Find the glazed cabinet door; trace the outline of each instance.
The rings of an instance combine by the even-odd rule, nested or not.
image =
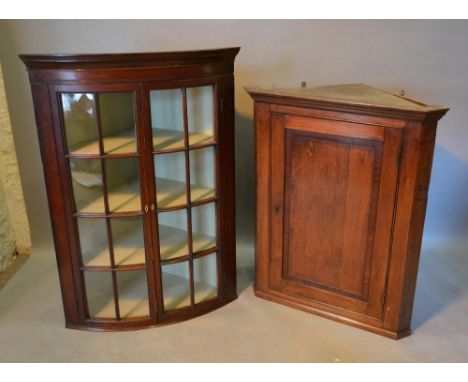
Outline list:
[[[382,317],[392,221],[398,172],[398,156],[400,145],[400,133],[396,130],[376,126],[283,114],[273,113],[271,125],[272,156],[271,161],[271,247],[270,280],[272,288],[295,297],[311,300],[322,306],[332,306],[377,320]]]
[[[151,180],[150,188],[152,203],[155,207],[151,215],[158,291],[158,311],[160,320],[176,319],[195,310],[204,309],[217,302],[220,295],[220,284],[222,276],[220,260],[220,242],[222,238],[220,231],[220,189],[218,180],[219,146],[218,124],[219,114],[220,83],[204,81],[177,82],[177,85],[152,83],[145,84],[145,120],[150,124],[147,133],[148,149],[151,153],[148,166]]]
[[[140,113],[141,91],[138,85],[115,85],[67,85],[51,87],[50,94],[54,113],[57,154],[60,162],[65,200],[64,213],[69,229],[70,252],[73,264],[77,302],[82,320],[89,324],[107,322],[111,325],[149,321],[155,314],[155,290],[151,252],[150,221],[147,213],[149,209],[146,183],[144,138]]]

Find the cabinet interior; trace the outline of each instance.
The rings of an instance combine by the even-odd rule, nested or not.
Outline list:
[[[78,238],[81,269],[85,286],[88,314],[90,318],[112,320],[149,316],[147,268],[148,264],[143,215],[149,206],[142,206],[143,187],[148,187],[141,179],[142,142],[138,139],[135,109],[135,92],[98,92],[94,93],[61,93],[61,103],[67,155],[73,192],[74,216]],[[217,143],[215,129],[214,85],[152,90],[148,92],[150,111],[149,122],[152,136],[151,154],[154,172],[156,242],[162,289],[164,311],[188,307],[218,297],[217,235],[217,206],[216,163]]]

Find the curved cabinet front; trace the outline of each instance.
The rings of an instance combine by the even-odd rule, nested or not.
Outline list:
[[[234,213],[233,86],[232,67],[237,48],[215,51],[187,52],[184,58],[172,58],[165,54],[122,55],[135,59],[125,64],[114,55],[88,56],[86,64],[83,57],[71,57],[66,65],[57,61],[64,57],[21,56],[29,70],[35,106],[66,317],[67,327],[100,330],[127,330],[187,319],[212,310],[236,298]],[[227,67],[228,71],[222,75],[211,76],[203,70],[205,65]],[[80,70],[80,80],[56,81],[55,77],[64,77],[64,67],[71,75]],[[122,76],[129,71],[139,78],[145,73],[145,81],[126,81]],[[87,70],[94,79],[96,70],[101,71],[102,81],[84,81]],[[175,59],[193,65],[189,72]],[[193,78],[197,68],[201,74]]]

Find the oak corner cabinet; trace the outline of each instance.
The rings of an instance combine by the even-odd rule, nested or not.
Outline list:
[[[257,207],[255,292],[257,296],[323,316],[393,338],[398,338],[409,334],[437,122],[447,112],[447,108],[427,105],[361,84],[350,84],[312,88],[263,90],[258,88],[247,88],[255,103],[256,169],[256,201]]]
[[[240,48],[223,49],[177,52],[83,55],[20,55],[28,70],[34,104],[67,327],[92,330],[128,330],[179,321],[204,314],[237,298],[236,286],[234,184],[234,95],[233,78],[234,60]]]

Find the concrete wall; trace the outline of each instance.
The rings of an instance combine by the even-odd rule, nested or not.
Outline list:
[[[431,103],[447,105],[452,109],[441,121],[437,141],[425,233],[425,239],[457,241],[465,239],[468,228],[468,199],[465,194],[468,184],[468,109],[465,104],[468,97],[468,77],[465,72],[468,59],[468,22],[461,21],[200,21],[2,21],[0,25],[0,51],[4,72],[20,166],[31,223],[34,243],[44,237],[50,239],[47,207],[30,91],[24,67],[17,57],[17,53],[89,53],[155,51],[241,46],[241,51],[236,62],[236,161],[237,207],[239,244],[250,246],[254,228],[253,147],[252,101],[242,88],[247,85],[272,86],[298,86],[301,81],[307,81],[308,86],[343,83],[365,83],[393,91],[405,90],[408,97]]]
[[[26,212],[16,155],[5,92],[3,81],[2,69],[0,65],[0,272],[4,271],[13,260],[15,253],[26,254],[30,254],[31,244],[28,219]]]

